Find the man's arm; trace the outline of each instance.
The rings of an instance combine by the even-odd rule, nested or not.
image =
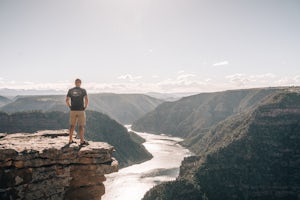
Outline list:
[[[84,97],[84,102],[85,106],[84,104],[84,109],[86,109],[88,105],[89,102],[88,97],[86,94]]]
[[[66,105],[69,107],[71,107],[70,102],[70,97],[68,95],[66,98]]]

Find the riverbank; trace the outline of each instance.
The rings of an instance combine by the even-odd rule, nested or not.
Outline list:
[[[179,168],[184,157],[191,155],[190,151],[179,144],[182,140],[181,138],[165,136],[166,135],[154,135],[154,134],[135,132],[147,141],[143,144],[148,151],[153,155],[153,159],[140,164],[135,165],[125,168],[121,169],[118,173],[114,173],[107,176],[107,180],[105,183],[106,192],[102,199],[105,200],[119,200],[123,199],[140,200],[149,189],[158,184],[167,181],[175,180],[179,173]]]

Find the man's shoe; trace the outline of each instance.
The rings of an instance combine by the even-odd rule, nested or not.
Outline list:
[[[76,142],[72,140],[71,142],[70,140],[68,144],[76,143]]]
[[[86,146],[90,144],[86,141],[84,141],[80,143],[80,146]]]

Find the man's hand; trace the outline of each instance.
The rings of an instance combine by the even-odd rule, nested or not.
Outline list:
[[[89,100],[88,101],[88,96],[86,96],[88,95],[84,96],[84,109],[85,111],[88,106]]]

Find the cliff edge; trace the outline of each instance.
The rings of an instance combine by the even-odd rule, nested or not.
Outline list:
[[[102,142],[89,142],[89,145],[83,147],[75,143],[68,145],[68,130],[47,130],[37,132],[33,134],[24,133],[8,134],[0,134],[0,199],[89,199],[100,199],[105,192],[105,188],[103,183],[106,179],[104,175],[118,171],[118,163],[112,156],[114,147]]]
[[[273,200],[300,200],[300,194],[300,93],[297,91],[286,91],[271,95],[254,108],[245,112],[227,118],[211,128],[205,135],[197,137],[190,141],[196,156],[185,158],[180,168],[180,174],[176,181],[164,183],[153,188],[144,196],[143,200],[169,200],[173,199],[180,200]]]

